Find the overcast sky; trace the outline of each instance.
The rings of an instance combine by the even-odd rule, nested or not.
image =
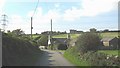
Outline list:
[[[49,31],[50,29],[50,19],[53,19],[53,31],[65,31],[69,32],[70,29],[74,29],[82,31],[89,31],[90,28],[95,28],[99,30],[109,29],[112,30],[117,30],[118,28],[118,1],[120,0],[70,0],[72,1],[66,0],[60,0],[62,1],[56,0],[50,0],[44,1],[46,0],[40,0],[38,7],[35,14],[33,18],[33,33],[40,33],[44,31]],[[21,1],[15,0],[0,0],[0,17],[2,14],[6,14],[8,16],[8,20],[9,22],[7,24],[6,30],[14,30],[19,28],[23,30],[26,33],[30,33],[30,18],[33,14],[38,0],[19,0]],[[0,28],[2,28],[1,23],[2,25],[2,21],[0,24]],[[0,18],[2,19],[1,16]]]

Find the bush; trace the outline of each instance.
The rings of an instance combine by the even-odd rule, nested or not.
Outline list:
[[[39,49],[29,42],[29,41],[14,37],[11,36],[3,33],[2,36],[2,65],[7,66],[17,66],[30,65],[34,63],[33,60],[34,60],[38,57],[33,57],[36,56],[38,55],[36,54],[41,52]]]
[[[95,33],[83,33],[78,39],[76,43],[76,47],[79,49],[76,49],[81,51],[79,52],[86,53],[88,51],[96,51],[97,50],[99,45],[100,45],[100,40],[99,36]]]
[[[92,66],[107,66],[106,59],[106,55],[102,53],[100,53],[89,51],[91,52],[85,53],[90,55],[85,56],[87,55],[84,56],[84,58],[90,62]],[[87,57],[87,58],[86,59],[86,57]]]
[[[100,40],[99,35],[98,35],[94,33],[85,33],[81,35],[78,39],[76,43],[76,46],[72,47],[70,47],[65,51],[64,55],[68,60],[77,65],[83,66],[82,65],[97,66],[118,66],[120,65],[119,58],[115,58],[113,55],[110,59],[107,59],[107,54],[97,52],[97,46],[98,48],[100,44]]]
[[[39,40],[39,44],[42,46],[48,46],[48,36],[46,35],[41,35],[40,39]]]
[[[64,56],[65,58],[69,60],[69,61],[77,66],[90,66],[89,62],[83,59],[81,59],[81,58],[76,50],[76,48],[74,47],[70,48],[69,48],[65,51]]]

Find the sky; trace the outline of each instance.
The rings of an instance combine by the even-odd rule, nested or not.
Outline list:
[[[69,32],[70,29],[73,29],[81,31],[89,31],[90,28],[95,28],[98,30],[102,30],[106,29],[113,30],[118,30],[118,1],[120,0],[39,0],[39,2],[38,6],[36,10],[35,15],[34,13],[36,5],[37,5],[38,1],[38,0],[19,0],[21,1],[15,0],[0,0],[0,19],[3,19],[1,15],[5,14],[9,17],[5,18],[9,21],[5,23],[7,24],[6,28],[6,31],[9,30],[11,31],[17,29],[22,29],[26,34],[30,34],[30,23],[32,15],[33,17],[33,33],[40,33],[44,31],[50,31],[50,22],[51,18],[53,22],[53,31],[65,31]],[[1,20],[0,24],[0,28],[2,29],[2,25],[1,24],[3,23]]]

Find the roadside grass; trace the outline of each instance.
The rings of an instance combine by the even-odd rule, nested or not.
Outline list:
[[[71,50],[66,50],[64,53],[64,57],[69,60],[69,61],[77,66],[91,66],[90,61],[86,61],[86,60],[79,58],[81,57],[76,54],[75,53],[77,52],[73,52],[76,50],[69,49]],[[103,38],[107,37],[110,38],[118,37],[118,32],[107,32],[103,33],[100,33],[100,36]],[[101,53],[102,53],[110,55],[118,55],[118,52],[120,52],[120,49],[119,51],[117,50],[100,50],[96,52]],[[75,33],[72,37],[72,39],[74,39],[78,37],[77,34],[75,37]],[[95,62],[97,65],[97,62],[99,63],[99,62],[99,58],[98,61],[97,60],[97,58]],[[101,63],[103,60],[100,61]],[[98,57],[93,57],[96,58]],[[60,36],[60,35],[59,34],[59,36]]]
[[[72,53],[66,52],[65,51],[64,56],[65,58],[72,63],[77,66],[90,66],[90,64],[86,61],[82,59],[79,58],[81,57],[74,55],[70,54]]]
[[[79,67],[80,66],[90,66],[90,63],[89,62],[85,60],[80,58],[80,57],[77,53],[74,48],[69,48],[71,49],[68,49],[65,51],[63,56],[69,61],[73,64]]]
[[[110,55],[118,55],[118,54],[120,51],[119,49],[119,51],[117,50],[99,50],[98,52],[104,53]]]

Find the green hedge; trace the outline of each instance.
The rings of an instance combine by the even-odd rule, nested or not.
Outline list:
[[[64,54],[64,57],[69,60],[69,61],[77,66],[90,66],[89,62],[81,58],[80,57],[77,53],[74,48],[69,48],[71,49],[66,50]]]
[[[69,61],[77,66],[120,66],[120,62],[118,61],[120,61],[120,57],[116,58],[115,57],[115,56],[108,57],[110,58],[108,59],[107,60],[108,55],[103,53],[93,52],[95,51],[90,51],[82,55],[79,54],[79,52],[75,51],[74,47],[75,48],[74,46],[73,48],[69,48],[69,49],[65,51],[64,56],[65,58],[69,60]]]
[[[40,49],[30,43],[29,41],[25,40],[15,37],[13,37],[9,35],[3,33],[2,36],[2,45],[3,43],[2,48],[2,53],[3,51],[2,56],[3,57],[2,60],[3,58],[2,64],[5,66],[21,66],[34,65],[34,63],[37,59],[37,58],[41,52],[42,51],[38,50]]]

